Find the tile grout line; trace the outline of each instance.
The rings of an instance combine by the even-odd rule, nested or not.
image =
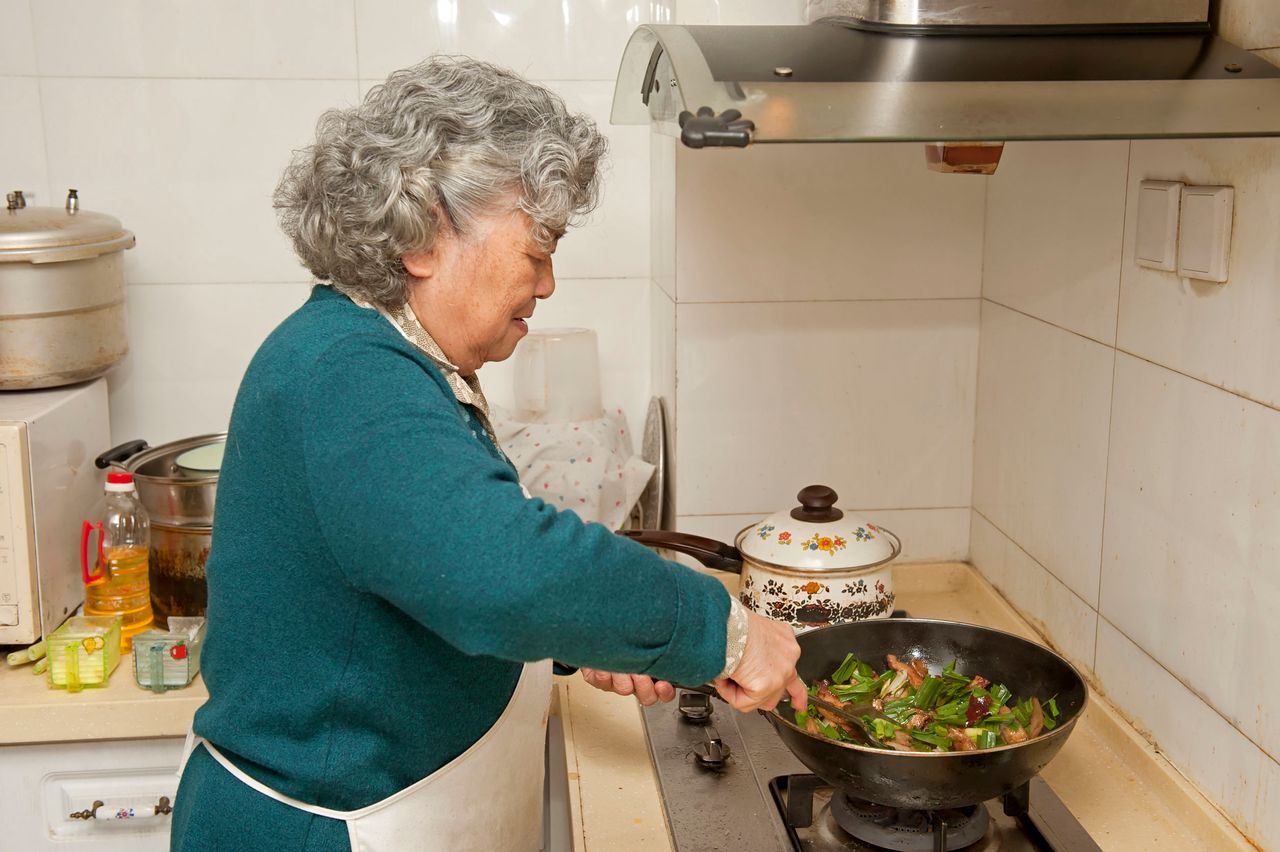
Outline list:
[[[1124,354],[1175,374],[1251,403],[1270,410],[1280,412],[1280,405],[1274,405],[1251,396],[1243,392],[1222,386],[1133,352],[1124,348],[1099,341],[1093,338],[990,298],[982,296],[982,301],[986,301],[1027,318],[1072,335],[1108,349],[1114,349],[1117,353]],[[955,301],[955,299],[947,299],[942,301]]]
[[[31,43],[36,74],[38,106],[40,111],[40,116],[42,136],[42,144],[45,160],[45,190],[49,196],[45,203],[51,206],[55,206],[54,201],[49,148],[49,133],[47,116],[45,106],[44,77],[40,72],[40,61],[38,43],[35,33],[36,28],[34,6],[35,0],[28,0],[28,16],[31,27]]]
[[[351,6],[353,26],[353,43],[355,63],[356,79],[356,90],[357,100],[360,96],[360,80],[362,79],[360,59],[358,28],[358,0],[351,0]]]
[[[1111,353],[1113,362],[1112,385],[1109,402],[1106,456],[1104,467],[1104,481],[1100,538],[1098,583],[1095,628],[1095,639],[1092,665],[1096,672],[1097,664],[1097,651],[1101,620],[1103,583],[1105,567],[1107,524],[1107,510],[1110,481],[1110,450],[1115,422],[1114,414],[1116,405],[1116,377],[1118,370],[1118,350],[1114,344]],[[1120,238],[1120,252],[1121,262],[1118,269],[1116,313],[1114,337],[1115,345],[1119,344],[1120,306],[1122,302],[1124,242],[1127,224],[1129,190],[1132,167],[1132,142],[1129,141],[1126,162],[1122,223]]]
[[[1264,756],[1275,763],[1280,764],[1280,759],[1269,752],[1267,748],[1254,740],[1252,736],[1240,728],[1221,710],[1205,698],[1194,688],[1153,655],[1144,647],[1109,619],[1099,613],[1099,621],[1105,620],[1109,626],[1134,646],[1144,656],[1186,690],[1195,699],[1221,718],[1225,723],[1259,751]]]
[[[1096,608],[1091,605],[1054,572],[1028,551],[1011,535],[1002,528],[982,511],[975,506],[971,509],[985,520],[1009,542],[1019,549],[1026,557],[1043,570],[1054,580],[1079,601],[1088,609],[1098,614]]]
[[[683,305],[777,305],[800,304],[847,304],[880,303],[931,302],[981,302],[982,296],[947,296],[943,297],[923,296],[921,297],[894,297],[810,299],[761,299],[729,300],[682,300],[677,303]]]
[[[980,397],[982,389],[983,337],[982,330],[985,307],[983,303],[985,298],[985,266],[987,257],[986,238],[989,225],[989,191],[990,181],[984,181],[983,191],[982,250],[980,257],[979,293],[977,326],[978,332],[977,351],[975,355],[975,377],[973,407],[973,432],[970,444],[970,512],[976,511],[977,467],[977,451],[979,439],[979,427]],[[967,550],[969,564],[973,564],[972,517],[968,523],[970,528],[969,543]]]

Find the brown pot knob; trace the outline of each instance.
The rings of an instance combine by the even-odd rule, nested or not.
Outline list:
[[[791,510],[790,514],[792,518],[801,521],[821,523],[839,521],[844,515],[843,511],[833,505],[839,497],[836,492],[828,486],[820,485],[810,485],[801,490],[796,497],[802,505]]]

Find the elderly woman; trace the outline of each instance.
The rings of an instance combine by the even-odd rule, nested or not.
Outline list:
[[[672,697],[671,682],[715,682],[722,696],[738,710],[773,707],[786,691],[801,706],[806,696],[794,668],[800,652],[788,626],[747,613],[717,582],[527,495],[494,439],[475,371],[511,355],[539,301],[553,294],[552,253],[568,225],[594,203],[605,142],[589,120],[569,113],[559,97],[508,72],[476,61],[435,59],[393,75],[355,108],[329,111],[319,122],[315,144],[297,153],[276,193],[281,220],[300,257],[320,282],[306,303],[267,338],[246,372],[232,414],[209,561],[209,631],[202,666],[211,699],[198,711],[175,806],[173,849],[536,850],[540,844],[542,757],[552,658],[583,667],[590,683],[651,701]]]

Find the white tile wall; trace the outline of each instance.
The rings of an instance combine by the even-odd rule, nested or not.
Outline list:
[[[609,157],[606,163],[601,203],[582,227],[571,230],[561,242],[556,254],[556,274],[565,278],[648,277],[650,272],[649,159],[649,128],[642,126],[615,126],[608,123],[614,87],[612,80],[544,83],[563,96],[569,109],[590,115],[609,139]]]
[[[968,505],[977,319],[977,300],[936,301],[714,304],[679,304],[677,367],[679,514],[770,513],[807,483],[821,482],[837,489],[846,505],[891,508],[954,508]]]
[[[1005,149],[997,173],[988,181],[982,296],[1107,344],[1114,343],[1120,279],[1119,245],[1123,235],[1129,145],[1127,141],[1010,143]]]
[[[1256,666],[1280,637],[1274,614],[1280,603],[1280,467],[1280,297],[1275,286],[1280,254],[1275,235],[1280,224],[1280,145],[1272,140],[1134,141],[1123,178],[1111,156],[1082,164],[1077,187],[1062,178],[1068,164],[1035,145],[1038,169],[998,174],[989,191],[983,293],[1045,319],[1045,323],[984,301],[974,468],[972,560],[1069,655],[1093,669],[1102,687],[1262,849],[1280,845],[1280,740],[1274,708],[1280,695]],[[1146,177],[1236,187],[1230,281],[1223,286],[1178,281],[1177,275],[1138,268],[1132,260],[1137,183]],[[1117,223],[1113,204],[1089,206],[1125,186],[1123,226]],[[1115,349],[1065,331],[1061,326],[1108,343],[1107,312],[1116,311]],[[1003,167],[1027,162],[1008,157],[1027,146],[1009,146]],[[1119,269],[1118,307],[1109,279]],[[999,182],[1010,175],[1020,179],[1009,188]]]
[[[1217,140],[1196,142],[1138,141],[1133,143],[1120,310],[1118,346],[1124,350],[1271,405],[1280,405],[1280,300],[1276,279],[1280,260],[1280,140]],[[1192,184],[1227,184],[1236,187],[1229,279],[1225,285],[1179,280],[1176,274],[1138,267],[1132,262],[1137,182],[1147,178],[1180,180]]]
[[[138,246],[126,255],[134,354],[111,376],[113,424],[117,432],[143,434],[152,442],[225,426],[239,375],[263,336],[300,297],[307,276],[278,230],[269,198],[292,149],[310,143],[316,118],[327,108],[350,105],[386,73],[435,53],[467,53],[523,71],[563,94],[570,107],[591,114],[611,143],[601,207],[565,240],[556,260],[562,289],[539,316],[598,327],[602,333],[602,380],[606,399],[623,407],[633,421],[642,416],[651,389],[648,129],[608,125],[613,80],[622,47],[637,24],[672,19],[671,3],[576,0],[534,4],[524,0],[437,0],[318,0],[303,12],[288,4],[138,0],[98,5],[77,0],[0,0],[0,95],[10,121],[26,130],[0,139],[0,176],[4,189],[27,188],[34,203],[59,203],[66,186],[78,187],[85,207],[117,215],[138,236]],[[674,357],[674,306],[669,306],[670,357]],[[201,361],[194,352],[217,352],[219,363]]]
[[[1096,606],[1102,536],[1102,502],[1106,476],[1108,425],[1114,350],[987,301],[982,304],[982,337],[977,410],[977,434],[974,446],[973,507],[1010,536],[1063,583],[1092,606]]]
[[[611,409],[621,407],[637,430],[642,425],[650,393],[650,337],[648,331],[650,283],[647,279],[561,279],[552,298],[539,303],[530,324],[532,330],[568,327],[584,327],[596,330],[599,350],[602,404]],[[487,364],[479,373],[487,397],[494,403],[509,408],[514,406],[512,361]]]
[[[1193,768],[1193,778],[1209,798],[1220,804],[1259,848],[1274,848],[1275,839],[1280,837],[1280,763],[1260,749],[1104,618],[1099,625],[1096,672],[1110,698],[1117,703],[1160,744],[1160,748],[1176,766]]]
[[[1269,569],[1280,564],[1280,413],[1153,364],[1121,354],[1116,369],[1101,601],[1102,614],[1272,755],[1280,755],[1280,680],[1258,676],[1259,649],[1280,647],[1280,572]]]
[[[1218,23],[1220,35],[1239,46],[1251,49],[1280,47],[1280,6],[1272,0],[1219,0]]]
[[[881,509],[846,505],[842,495],[839,503],[847,513],[858,515],[891,531],[900,538],[904,549],[897,561],[903,563],[909,562],[966,559],[969,551],[969,508],[911,509]],[[791,495],[780,493],[773,506],[754,514],[714,515],[679,515],[674,528],[683,532],[715,538],[732,544],[738,532],[771,514],[797,504]]]
[[[129,285],[127,308],[131,350],[123,363],[108,375],[112,437],[115,444],[141,437],[153,445],[200,434],[225,431],[238,385],[254,352],[272,329],[306,300],[310,289],[308,283],[276,284],[237,283],[189,284]]]
[[[774,301],[975,297],[980,294],[984,178],[940,174],[926,170],[922,145],[817,145],[761,145],[741,150],[678,150],[676,266],[680,301]]]
[[[37,69],[30,13],[30,0],[0,0],[0,75],[31,75],[37,73]]]
[[[659,13],[664,6],[638,0],[567,0],[561,3],[520,0],[433,0],[411,3],[400,0],[356,0],[360,72],[364,77],[384,77],[393,70],[417,63],[432,51],[466,54],[507,66],[534,80],[614,80],[621,53],[636,26],[650,22],[651,4]]]
[[[79,187],[84,208],[112,213],[137,235],[137,247],[126,254],[126,273],[131,283],[202,283],[296,281],[307,277],[275,223],[270,196],[292,149],[309,143],[316,118],[324,109],[353,102],[355,82],[351,81],[129,79],[46,78],[41,81],[51,184],[55,187]]]
[[[0,134],[0,196],[14,190],[23,190],[29,205],[47,206],[56,202],[50,194],[38,78],[32,77],[0,77],[0,101],[4,106],[6,131]]]
[[[676,22],[685,25],[788,25],[804,23],[805,0],[679,0],[676,4]]]
[[[76,0],[38,0],[31,4],[40,74],[54,76],[352,79],[356,77],[354,13],[351,0],[311,0],[303,7],[288,3],[265,3],[254,0],[220,0],[216,4],[194,0],[118,0],[106,4]]]
[[[970,559],[1009,601],[1026,615],[1063,655],[1087,670],[1093,666],[1098,615],[1096,611],[976,510],[971,513]]]

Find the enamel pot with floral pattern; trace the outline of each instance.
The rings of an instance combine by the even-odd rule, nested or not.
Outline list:
[[[738,532],[733,546],[701,536],[662,530],[633,530],[620,533],[643,544],[688,554],[708,567],[740,574],[739,600],[758,614],[790,623],[798,631],[829,625],[889,617],[895,600],[890,562],[901,553],[901,541],[892,532],[863,518],[846,513],[836,506],[837,493],[825,485],[810,485],[798,493],[799,507],[778,512]]]

